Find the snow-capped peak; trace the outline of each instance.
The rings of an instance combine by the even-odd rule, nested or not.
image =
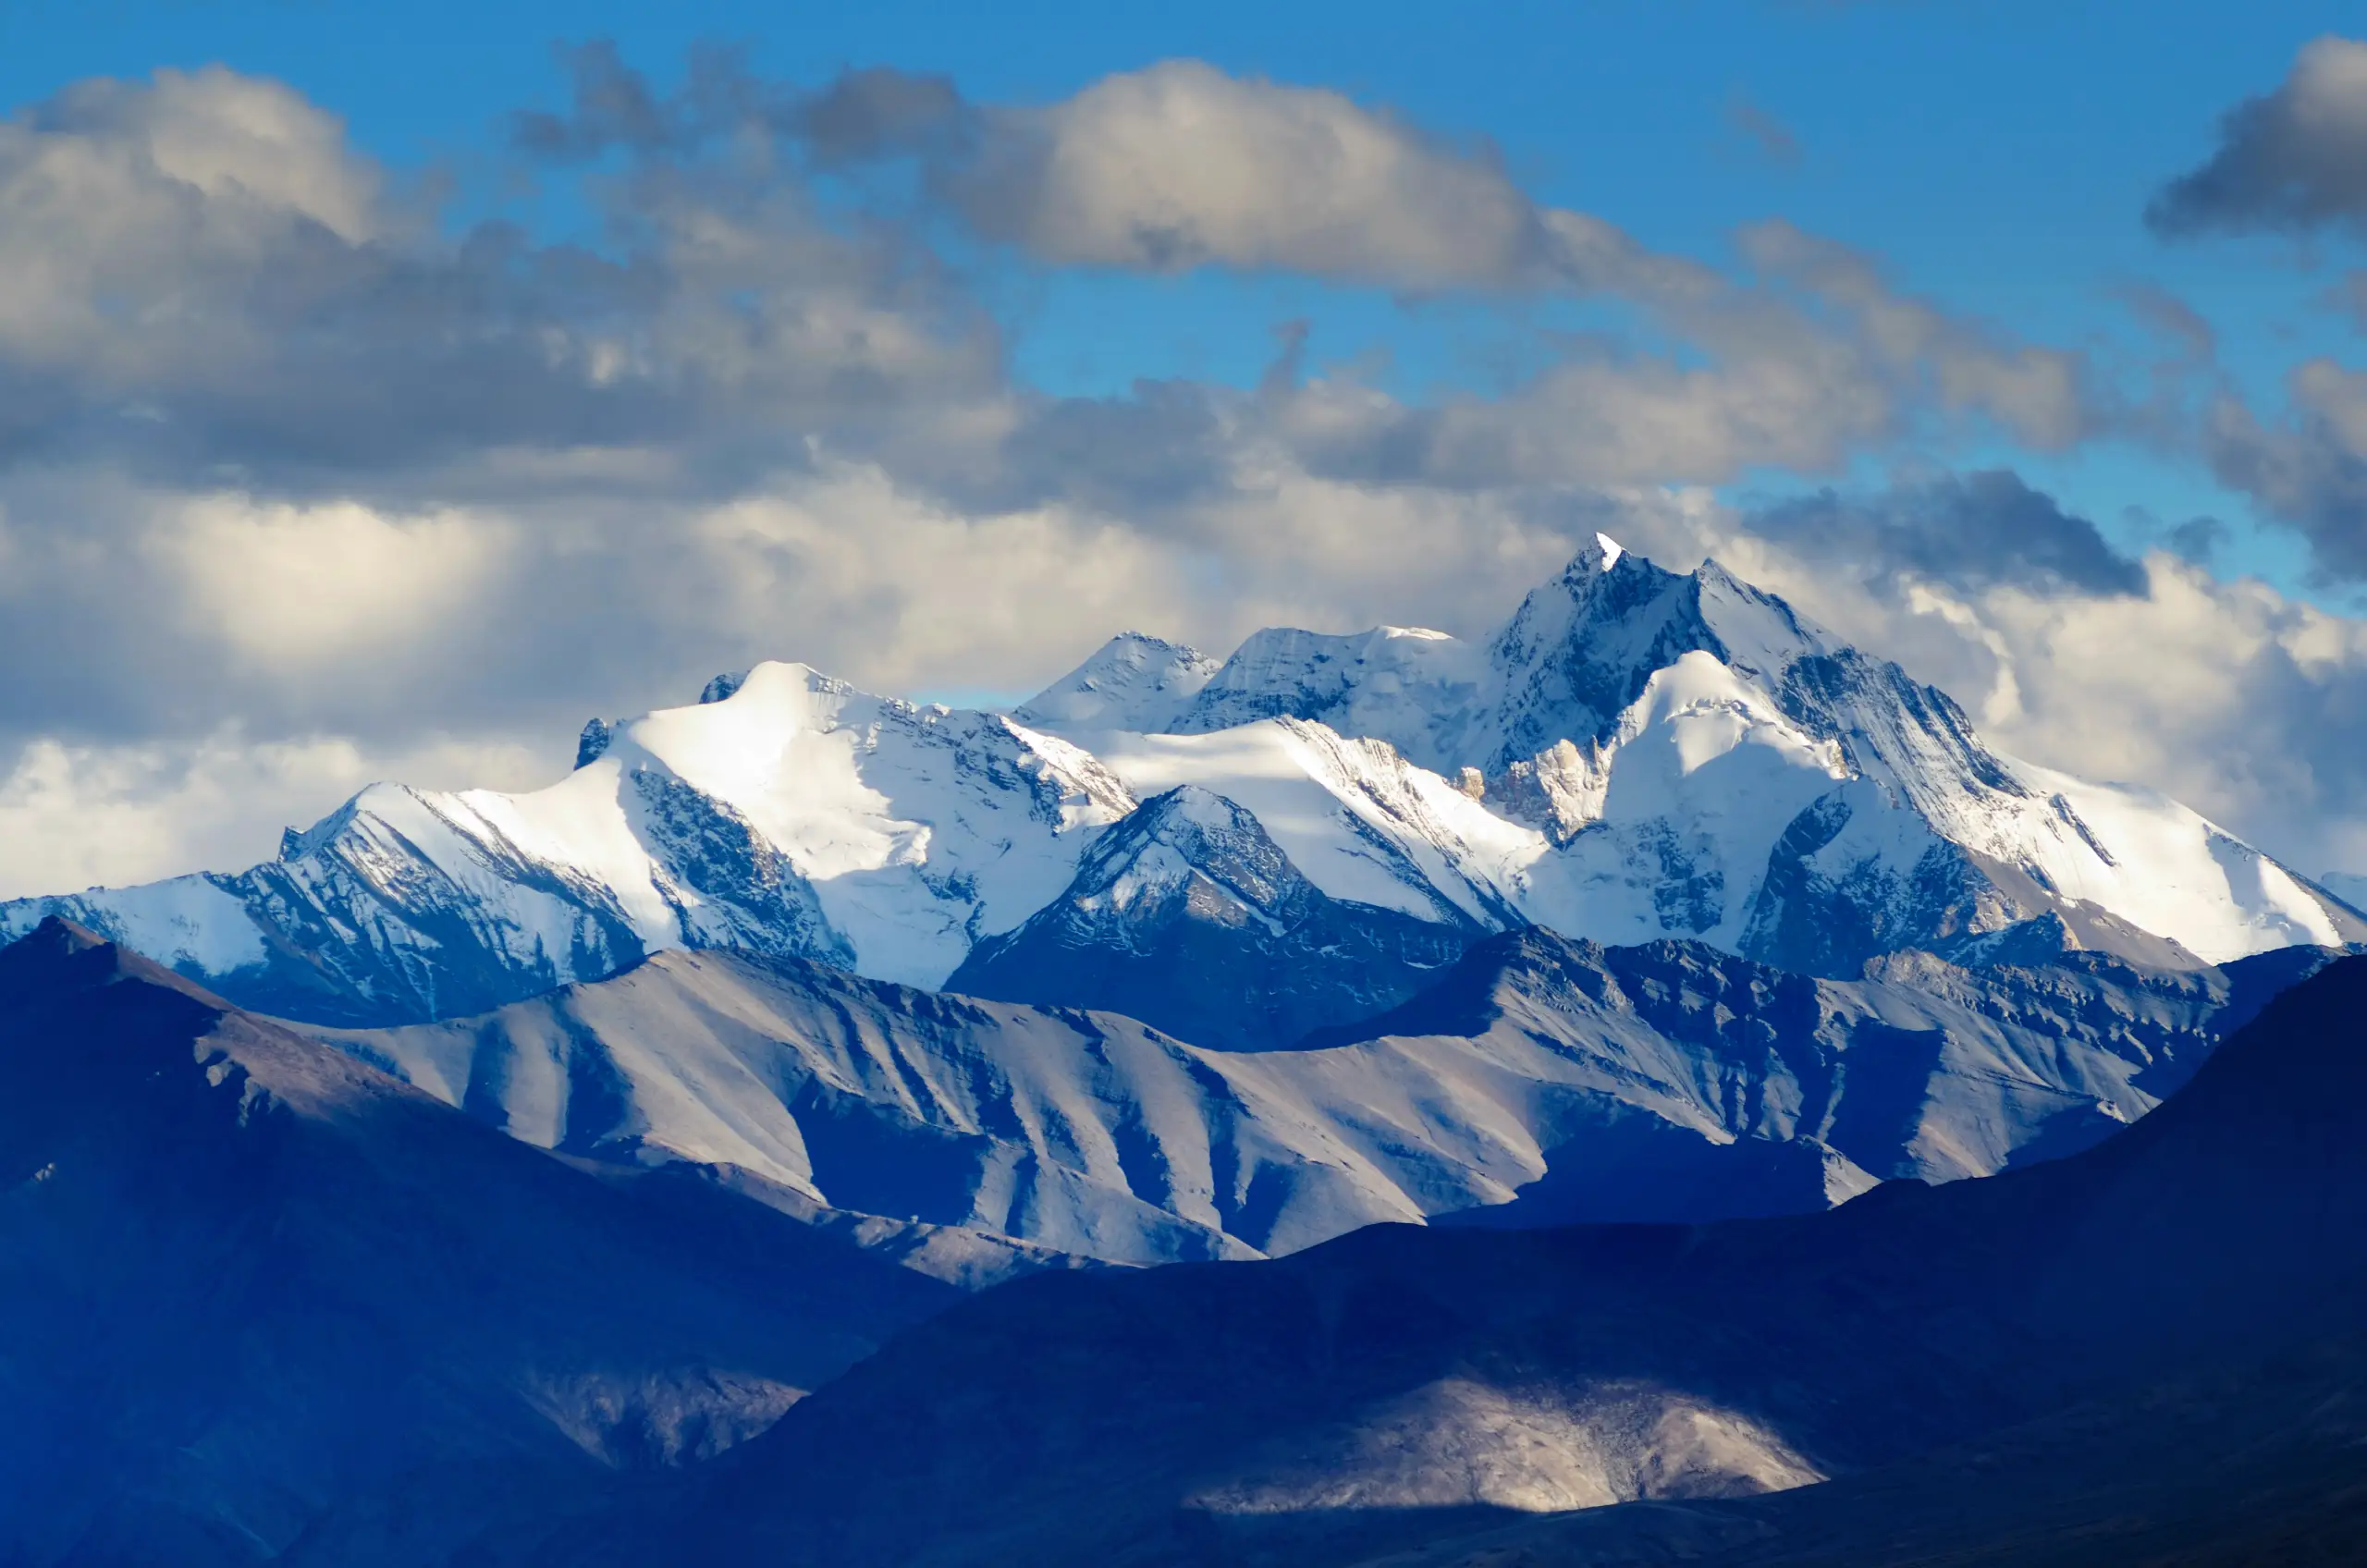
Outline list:
[[[1077,746],[995,716],[877,697],[800,664],[767,663],[709,685],[701,703],[587,727],[573,772],[540,791],[443,793],[374,784],[307,832],[286,837],[281,858],[241,874],[0,905],[0,932],[61,913],[138,943],[264,1007],[327,1021],[383,1022],[452,1015],[611,972],[654,949],[724,946],[846,964],[878,978],[939,985],[982,934],[1016,925],[1064,888],[1095,831],[1134,808],[1127,788]]]
[[[152,950],[247,1001],[304,1016],[387,1020],[493,1005],[672,946],[735,946],[845,963],[876,979],[939,986],[985,937],[1013,931],[1063,895],[1100,832],[1166,790],[1198,785],[1156,815],[1243,812],[1325,899],[1453,931],[1530,923],[1612,943],[1685,935],[1792,969],[1852,975],[1869,956],[1912,947],[1974,957],[2074,939],[2148,962],[2367,937],[2361,914],[2178,804],[2142,790],[2091,785],[1994,753],[1948,696],[1859,653],[1711,560],[1678,574],[1599,535],[1483,642],[1392,625],[1343,635],[1280,628],[1254,634],[1221,666],[1184,645],[1127,632],[1009,716],[878,697],[801,664],[766,663],[711,680],[695,704],[585,727],[572,775],[539,792],[446,794],[376,785],[249,872],[0,905],[0,935],[59,913]]]
[[[1600,535],[1480,645],[1375,631],[1345,635],[1273,630],[1249,638],[1173,729],[1202,734],[1275,717],[1319,721],[1343,735],[1381,741],[1513,821],[1542,828],[1558,851],[1508,879],[1526,916],[1566,931],[1622,942],[1681,931],[1793,966],[1842,974],[1884,946],[1952,943],[2053,912],[2076,929],[2131,928],[2215,961],[2293,940],[2332,941],[2367,933],[2355,917],[2174,802],[2152,807],[2003,758],[1980,741],[1958,704],[1890,664],[1869,658],[1713,559],[1674,573]]]
[[[1478,645],[1435,631],[1384,626],[1347,635],[1274,628],[1251,635],[1169,728],[1179,733],[1208,733],[1277,716],[1318,720],[1346,734],[1385,740],[1421,766],[1450,775],[1469,766],[1490,777],[1567,741],[1582,747],[1606,742],[1653,675],[1689,653],[1705,652],[1764,686],[1772,701],[1784,672],[1797,658],[1824,650],[1826,639],[1777,599],[1741,583],[1713,561],[1687,575],[1669,571],[1600,534],[1553,579],[1533,590],[1501,630]]]
[[[645,716],[621,732],[675,779],[736,813],[813,888],[832,929],[846,938],[865,974],[934,986],[956,965],[979,933],[1012,927],[1065,886],[1085,839],[1135,804],[1122,784],[1074,745],[1026,730],[1001,716],[875,696],[799,663],[759,663],[727,696]]]
[[[1176,720],[1220,668],[1220,662],[1186,645],[1129,631],[1112,638],[1085,662],[1012,711],[1022,724],[1050,729],[1119,729],[1145,732],[1163,731]]]
[[[1458,638],[1425,629],[1383,626],[1344,636],[1288,628],[1267,629],[1249,637],[1170,728],[1178,733],[1208,734],[1269,718],[1285,717],[1324,722],[1341,732],[1388,741],[1406,755],[1434,769],[1447,765],[1436,732],[1442,716],[1457,716],[1468,710],[1479,691],[1483,669],[1478,651]]]

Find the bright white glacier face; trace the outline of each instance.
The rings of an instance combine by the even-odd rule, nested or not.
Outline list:
[[[1206,733],[1284,716],[1322,721],[1341,732],[1388,740],[1408,757],[1433,769],[1449,766],[1459,728],[1466,723],[1485,668],[1474,648],[1444,633],[1423,629],[1383,627],[1353,635],[1331,635],[1291,629],[1270,629],[1252,634],[1170,727],[1180,732]]]
[[[1015,925],[1065,886],[1085,839],[1135,805],[1123,785],[1087,753],[996,715],[928,707],[872,696],[798,665],[760,665],[723,701],[657,712],[624,727],[609,755],[627,766],[655,767],[734,811],[806,881],[831,929],[845,938],[851,966],[875,977],[932,986],[950,974],[979,937]],[[662,945],[749,945],[673,941]]]
[[[906,985],[940,986],[986,940],[1103,895],[1073,885],[1096,838],[1149,799],[1189,786],[1238,805],[1321,900],[1293,904],[1379,940],[1345,909],[1433,923],[1455,941],[1524,924],[1611,943],[1685,937],[1803,973],[1849,977],[1878,954],[1918,949],[1982,963],[2094,947],[2152,964],[2215,962],[2281,945],[2367,939],[2360,913],[2157,793],[2079,780],[1992,752],[1949,697],[1845,644],[1711,562],[1679,575],[1600,538],[1482,643],[1397,627],[1343,636],[1282,629],[1256,633],[1222,667],[1186,647],[1128,632],[1008,717],[872,696],[797,664],[717,678],[698,704],[586,727],[574,776],[533,794],[433,793],[376,785],[252,871],[0,905],[0,933],[22,932],[55,910],[155,953],[245,1002],[322,1022],[386,1022],[476,1011],[667,949],[730,947],[815,959]],[[1000,973],[1057,978],[1057,950],[1086,929],[1064,917],[1050,949]],[[1245,957],[1269,969],[1294,946],[1281,937]],[[1339,995],[1392,994],[1377,976]],[[1171,929],[1176,953],[1213,950]]]

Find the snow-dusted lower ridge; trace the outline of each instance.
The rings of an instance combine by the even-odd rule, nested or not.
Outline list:
[[[1266,980],[1204,1044],[1272,1044],[1287,1025],[1336,1023],[1408,994],[1407,975],[1330,986],[1331,1013],[1312,1012],[1289,955],[1327,952],[1325,930],[1423,923],[1421,939],[1387,945],[1419,969],[1480,934],[1530,925],[1617,945],[1679,936],[1801,972],[1847,978],[1879,955],[1918,949],[1976,963],[2092,948],[2156,965],[2217,962],[2279,946],[2367,940],[2361,913],[2178,803],[2144,789],[2076,779],[1992,751],[1948,696],[1837,641],[1712,562],[1675,574],[1600,540],[1480,643],[1396,627],[1343,637],[1282,629],[1256,633],[1222,667],[1190,649],[1128,632],[1008,717],[871,696],[799,665],[768,664],[711,682],[698,704],[586,727],[571,777],[526,795],[374,786],[251,871],[0,904],[0,935],[59,913],[118,937],[244,1003],[320,1022],[362,1024],[461,1015],[618,970],[654,950],[728,947],[840,965],[869,977],[935,987],[973,959],[999,992],[1032,1001],[1114,1006],[1169,1025],[1160,999],[1110,988],[1131,957],[1209,951],[1199,925],[1247,907],[1184,899],[1150,936],[1124,900],[1096,842],[1145,802],[1189,787],[1241,813],[1308,894],[1247,923]],[[1080,963],[1042,962],[1106,939],[1118,945]]]
[[[1287,1047],[1316,1028],[1383,1011],[1433,983],[1484,927],[1444,900],[1412,911],[1331,897],[1296,868],[1250,811],[1225,797],[1187,784],[1158,795],[1097,840],[1067,892],[1011,933],[985,937],[947,983],[954,992],[1010,999],[1051,998],[1067,1005],[1128,1011],[1183,1039],[1226,1050]],[[1429,885],[1378,835],[1369,848],[1378,871],[1394,870],[1407,889]]]
[[[1116,1014],[1026,1007],[895,986],[803,961],[718,952],[662,954],[626,973],[465,1020],[320,1036],[535,1145],[628,1166],[691,1162],[748,1170],[817,1205],[1005,1237],[1073,1255],[1134,1264],[1292,1252],[1376,1221],[1546,1224],[1580,1219],[1692,1219],[1821,1208],[1893,1175],[1949,1181],[2073,1151],[2140,1117],[2194,1071],[2223,1030],[2325,959],[2313,949],[2265,955],[2229,970],[2139,972],[2099,959],[2051,969],[1966,971],[1914,955],[1854,983],[1793,976],[1688,942],[1612,950],[1530,930],[1488,938],[1412,1004],[1319,1048],[1252,1052],[1203,1050]]]

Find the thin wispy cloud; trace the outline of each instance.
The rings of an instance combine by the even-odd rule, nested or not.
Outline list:
[[[1736,133],[1766,161],[1781,169],[1797,168],[1804,157],[1804,147],[1797,134],[1776,116],[1749,98],[1737,94],[1728,104],[1725,116],[1728,127]]]

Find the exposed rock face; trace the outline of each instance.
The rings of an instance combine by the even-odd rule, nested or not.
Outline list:
[[[1379,1220],[1524,1227],[1582,1220],[1686,1220],[1824,1209],[1892,1175],[1954,1181],[2075,1151],[2136,1120],[2184,1083],[2224,1032],[2327,956],[2287,949],[2220,970],[2145,973],[2095,958],[2044,970],[1965,970],[1913,954],[1846,984],[1784,974],[1688,942],[1606,949],[1532,930],[1488,937],[1410,1004],[1282,1051],[1211,1051],[1114,1014],[1007,1004],[899,987],[807,962],[716,952],[663,954],[622,974],[468,1019],[388,1030],[323,1032],[339,1047],[533,1145],[625,1166],[725,1165],[808,1204],[926,1226],[940,1256],[971,1237],[970,1273],[1024,1271],[1029,1247],[1133,1265],[1291,1252]]]

